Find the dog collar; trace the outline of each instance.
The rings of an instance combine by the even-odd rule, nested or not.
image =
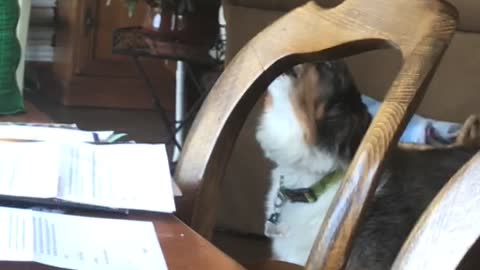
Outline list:
[[[331,172],[318,181],[314,184],[308,188],[293,189],[289,189],[281,186],[279,191],[283,196],[283,197],[292,202],[312,203],[316,201],[320,197],[321,197],[326,190],[332,185],[336,183],[341,180],[344,175],[344,172],[340,170],[336,170]]]
[[[294,189],[290,189],[283,187],[283,181],[281,181],[280,188],[277,193],[277,197],[273,203],[273,211],[268,218],[265,224],[265,235],[271,237],[282,235],[282,230],[279,226],[281,209],[287,201],[306,203],[312,203],[322,196],[329,187],[342,179],[344,175],[344,171],[332,171],[308,188]]]

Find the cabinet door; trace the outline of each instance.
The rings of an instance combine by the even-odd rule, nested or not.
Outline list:
[[[137,7],[133,17],[129,18],[127,10],[122,1],[118,0],[112,0],[108,7],[105,0],[84,0],[84,6],[83,16],[85,31],[84,39],[82,42],[85,46],[80,47],[82,57],[85,61],[79,61],[77,72],[87,75],[124,76],[122,77],[135,76],[136,72],[134,65],[129,57],[112,54],[112,34],[115,29],[126,27],[139,26],[142,24],[147,11],[147,7],[144,1],[138,1]],[[158,72],[162,72],[167,68],[172,68],[175,64],[164,61],[145,59],[142,60],[147,69]]]
[[[117,55],[112,54],[112,34],[115,29],[125,27],[140,26],[147,11],[147,7],[144,1],[138,1],[137,9],[133,17],[129,19],[127,10],[122,1],[118,0],[112,0],[110,6],[106,5],[107,0],[69,0],[67,1],[58,1],[59,21],[60,26],[57,40],[59,40],[59,50],[71,51],[71,59],[59,59],[59,62],[70,62],[72,68],[69,72],[57,67],[57,73],[69,73],[63,83],[64,87],[61,99],[63,104],[70,105],[133,108],[153,108],[154,104],[151,94],[137,70],[133,61],[129,56]],[[167,109],[172,109],[174,90],[175,62],[158,59],[150,59],[142,58],[141,61],[147,73],[153,80],[157,94]],[[61,51],[58,55],[65,55]]]

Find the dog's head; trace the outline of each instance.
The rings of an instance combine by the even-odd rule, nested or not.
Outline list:
[[[321,151],[336,159],[347,161],[351,159],[368,127],[371,119],[366,107],[362,102],[361,97],[347,68],[345,63],[339,61],[314,64],[304,64],[298,65],[281,75],[270,84],[265,100],[263,114],[257,130],[257,138],[267,157],[278,163],[295,162],[303,158],[309,158],[317,152]]]

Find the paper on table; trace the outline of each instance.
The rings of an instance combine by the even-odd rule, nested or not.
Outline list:
[[[0,239],[6,239],[0,242],[0,260],[9,261],[33,261],[58,267],[74,269],[113,269],[117,270],[130,269],[167,269],[166,263],[157,238],[153,224],[149,222],[84,217],[34,211],[30,210],[0,207]]]
[[[61,153],[61,146],[53,144],[19,143],[4,142],[0,141],[0,194],[14,196],[45,198],[52,198],[56,196],[58,187],[58,173],[60,169]]]
[[[0,139],[2,139],[44,141],[67,142],[87,142],[106,141],[114,132],[112,131],[86,131],[70,128],[51,127],[41,126],[20,125],[6,124],[4,125],[0,124]]]
[[[108,206],[114,208],[132,209],[165,212],[175,212],[175,207],[167,156],[164,144],[124,144],[102,145],[79,144],[74,147],[64,149],[64,156],[71,159],[70,166],[66,165],[62,166],[63,170],[61,174],[58,198],[70,201]]]
[[[21,261],[31,261],[34,257],[32,246],[33,246],[33,235],[32,216],[31,211],[0,207],[0,260]]]
[[[51,142],[0,142],[0,195],[17,196],[35,198],[55,198],[82,204],[101,206],[120,209],[132,209],[163,212],[175,212],[174,198],[165,147],[163,144],[126,144],[98,145],[83,143],[60,144]]]

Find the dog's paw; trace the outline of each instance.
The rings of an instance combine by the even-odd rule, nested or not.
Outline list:
[[[265,232],[264,232],[267,237],[286,237],[288,234],[289,228],[286,224],[282,223],[277,223],[277,224],[267,221],[265,225]]]

